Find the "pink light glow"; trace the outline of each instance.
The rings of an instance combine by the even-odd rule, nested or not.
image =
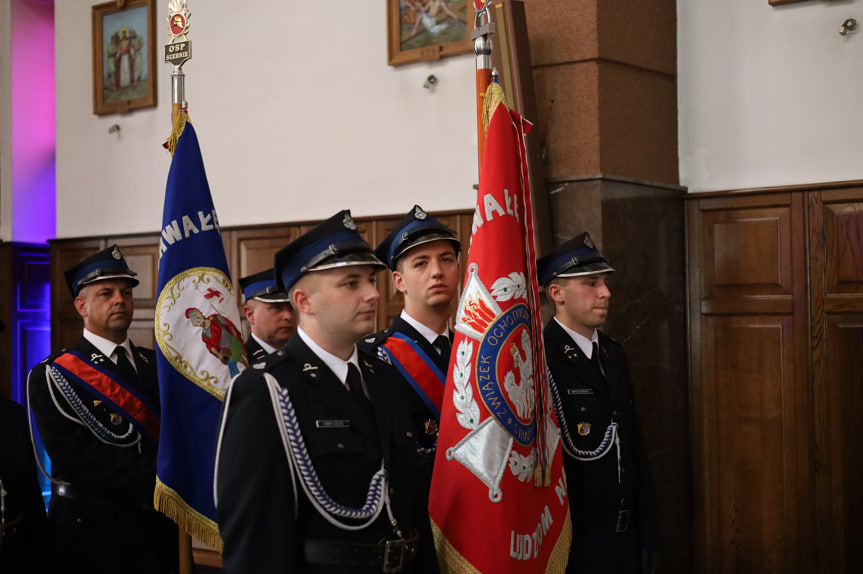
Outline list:
[[[12,241],[42,244],[56,235],[55,99],[54,34],[54,8],[52,2],[35,2],[31,0],[13,0],[11,6],[11,89],[12,119],[11,125],[12,197]]]

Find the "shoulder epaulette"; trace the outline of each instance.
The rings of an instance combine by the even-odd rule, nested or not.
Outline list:
[[[375,353],[371,351],[367,349],[379,347],[392,333],[389,328],[387,328],[365,338],[358,343],[359,348],[365,347],[370,355]]]
[[[61,356],[67,352],[69,348],[64,348],[50,355],[44,359],[39,363],[43,365],[48,363]]]
[[[598,331],[599,336],[605,341],[607,341],[613,343],[619,347],[622,347],[622,344],[614,338],[608,335],[602,331]]]

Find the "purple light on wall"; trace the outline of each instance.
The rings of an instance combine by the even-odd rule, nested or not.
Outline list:
[[[42,243],[56,236],[55,100],[54,13],[53,2],[35,2],[31,0],[13,0],[11,6],[11,93],[12,115],[11,129],[12,197],[12,240],[17,242]]]

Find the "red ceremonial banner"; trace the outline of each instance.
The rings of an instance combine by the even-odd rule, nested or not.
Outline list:
[[[565,571],[571,537],[571,526],[558,429],[552,405],[542,343],[531,207],[524,142],[530,124],[501,104],[493,114],[486,139],[465,281],[456,317],[456,334],[447,377],[429,507],[441,571],[447,573],[527,574]]]

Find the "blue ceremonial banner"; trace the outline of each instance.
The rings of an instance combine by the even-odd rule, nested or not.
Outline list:
[[[236,297],[230,277],[218,221],[208,184],[196,133],[183,112],[179,124],[185,123],[175,149],[166,188],[161,237],[155,327],[162,416],[155,499],[156,508],[171,518],[188,533],[216,549],[221,550],[213,489],[214,467],[220,410],[230,379],[246,365]]]

